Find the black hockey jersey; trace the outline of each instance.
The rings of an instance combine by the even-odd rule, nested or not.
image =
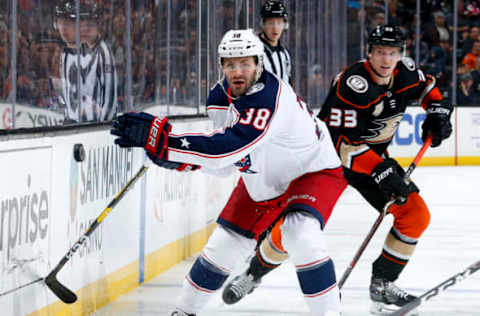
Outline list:
[[[375,81],[368,61],[362,60],[350,66],[336,77],[329,92],[328,96],[318,116],[322,120],[326,122],[343,165],[353,171],[370,174],[377,164],[383,161],[382,155],[384,155],[397,129],[408,104],[416,100],[426,109],[432,101],[438,102],[442,100],[442,96],[439,90],[435,86],[435,79],[429,76],[425,77],[422,71],[416,68],[412,58],[403,58],[397,65],[393,73],[392,79],[388,85],[379,85]]]

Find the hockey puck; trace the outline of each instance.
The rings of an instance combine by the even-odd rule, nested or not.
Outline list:
[[[73,148],[73,155],[75,159],[77,162],[81,162],[85,160],[85,150],[83,145],[79,143],[77,144],[75,144]]]

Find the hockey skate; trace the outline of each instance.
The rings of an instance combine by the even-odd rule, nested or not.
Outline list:
[[[229,283],[225,286],[222,297],[224,302],[229,305],[237,303],[239,301],[248,294],[252,292],[260,284],[260,280],[254,280],[253,275],[249,274],[248,275],[246,270],[245,272],[237,276]]]
[[[195,316],[195,314],[188,314],[178,309],[176,309],[169,315],[172,316]]]
[[[398,287],[393,282],[386,280],[372,277],[370,288],[370,297],[372,301],[370,312],[374,315],[388,315],[414,300],[416,296],[411,295]],[[411,316],[418,316],[418,310],[413,310],[406,315]]]

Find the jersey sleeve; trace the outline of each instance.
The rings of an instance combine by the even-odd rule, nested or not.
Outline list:
[[[207,114],[210,119],[213,123],[214,128],[217,129],[221,128],[226,120],[227,114],[231,100],[229,100],[222,88],[221,84],[217,83],[211,90],[208,96],[206,107]]]
[[[168,159],[172,161],[178,161],[200,165],[208,168],[215,169],[222,168],[238,161],[250,153],[271,134],[270,127],[277,111],[281,86],[277,84],[275,91],[265,90],[261,92],[245,96],[236,102],[234,112],[235,117],[229,125],[215,130],[208,134],[198,133],[170,134],[168,141]]]
[[[397,68],[401,74],[401,80],[406,82],[405,87],[396,93],[402,93],[402,90],[406,91],[409,95],[409,99],[418,100],[418,104],[422,106],[426,110],[432,102],[439,102],[443,100],[442,92],[436,86],[436,80],[434,76],[424,74],[422,70],[416,68],[414,61],[410,58],[407,57],[402,59]]]

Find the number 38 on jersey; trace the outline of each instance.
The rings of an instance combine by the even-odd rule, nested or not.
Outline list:
[[[250,125],[250,124],[258,130],[264,130],[267,124],[271,114],[270,110],[265,108],[255,109],[257,108],[249,108],[246,112],[246,114],[244,118],[240,119],[239,123],[245,125]]]

